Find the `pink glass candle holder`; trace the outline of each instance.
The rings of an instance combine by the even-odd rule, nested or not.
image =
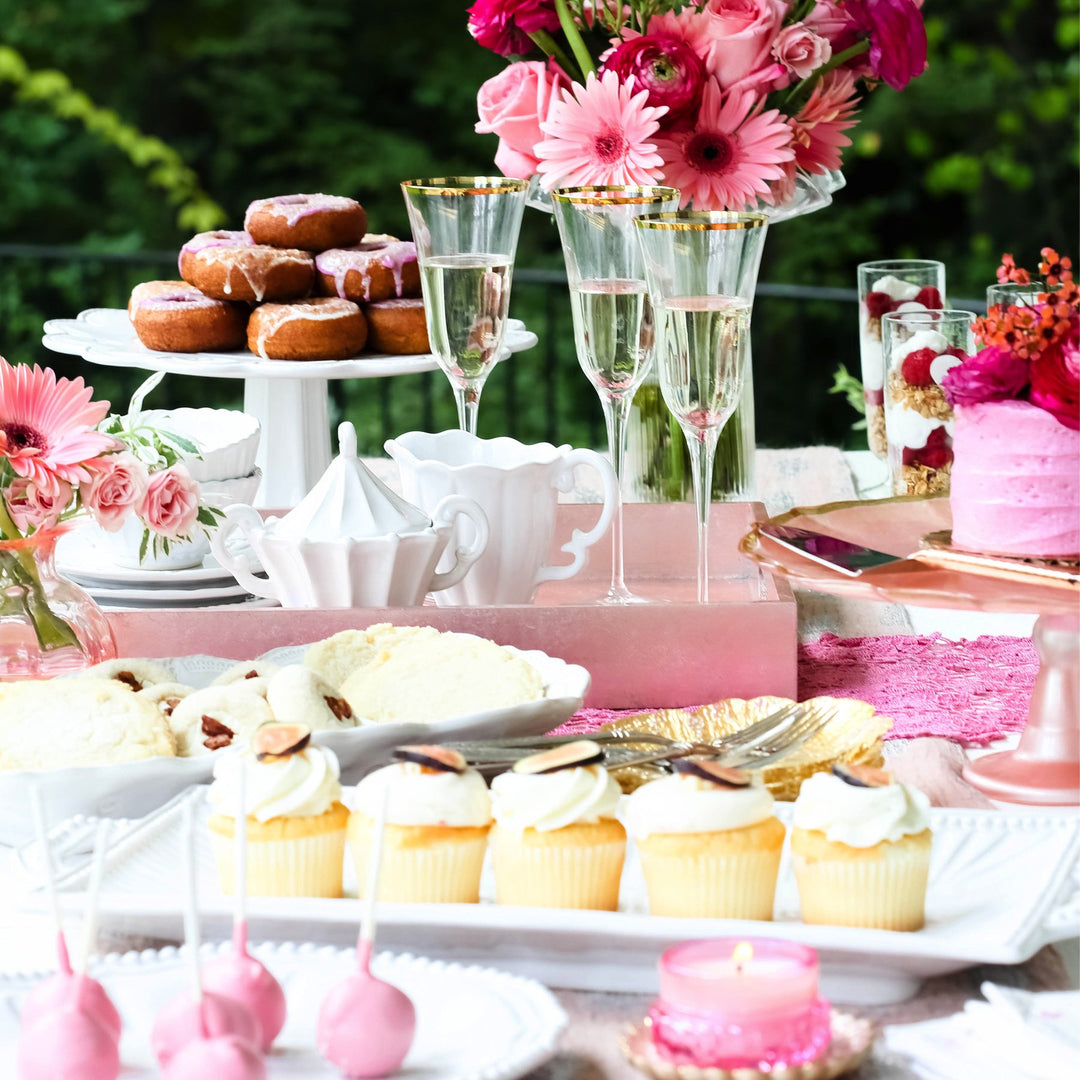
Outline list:
[[[818,993],[818,962],[815,950],[797,943],[758,938],[719,938],[684,942],[667,950],[660,959],[660,997],[649,1010],[653,1042],[659,1054],[677,1064],[731,1069],[746,1068],[771,1071],[812,1061],[824,1052],[831,1039],[830,1006]]]

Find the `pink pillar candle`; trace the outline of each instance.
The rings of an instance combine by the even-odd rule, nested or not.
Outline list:
[[[798,943],[759,938],[719,938],[684,942],[666,951],[660,959],[660,996],[649,1012],[653,1042],[663,1057],[677,1063],[705,1067],[774,1070],[811,1061],[822,1054],[830,1042],[830,1007],[818,994],[818,960],[814,950]]]

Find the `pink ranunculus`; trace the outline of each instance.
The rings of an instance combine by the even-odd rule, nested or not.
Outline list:
[[[1074,430],[1080,429],[1080,343],[1075,326],[1069,338],[1057,345],[1042,352],[1031,365],[1031,387],[1029,399],[1032,403],[1050,412],[1060,423]]]
[[[187,537],[195,525],[199,506],[199,487],[181,463],[170,468],[150,474],[145,492],[137,511],[139,517],[153,533],[171,539]]]
[[[4,500],[13,522],[22,534],[55,525],[63,512],[67,509],[73,499],[73,487],[65,481],[59,479],[55,485],[41,486],[26,478],[15,476],[4,495]]]
[[[788,4],[783,0],[709,0],[703,12],[710,37],[709,49],[706,60],[709,71],[718,81],[722,89],[726,90],[770,62],[770,49],[787,12]]]
[[[805,79],[829,60],[832,54],[831,42],[800,23],[783,27],[772,44],[771,55],[798,79]]]
[[[469,9],[468,28],[475,40],[482,46],[504,56],[528,54],[534,45],[528,34],[544,31],[550,32],[558,29],[560,24],[553,0],[477,0]]]
[[[947,371],[942,381],[947,401],[952,406],[974,405],[992,401],[1010,400],[1019,397],[1027,385],[1030,377],[1030,365],[1026,360],[1016,357],[1009,349],[1002,346],[988,346]]]
[[[539,125],[545,120],[558,89],[570,86],[570,81],[560,70],[552,71],[543,62],[514,62],[481,86],[477,101],[479,120],[475,126],[476,132],[497,134],[501,140],[495,161],[505,176],[527,177],[536,172],[538,160],[533,152],[535,145],[544,138]]]
[[[696,113],[707,75],[704,61],[688,43],[673,36],[649,34],[620,43],[606,55],[602,65],[602,71],[613,70],[624,82],[631,74],[635,78],[637,87],[648,92],[648,104],[655,106],[667,106],[668,112],[661,125],[666,128]]]
[[[80,488],[82,500],[99,526],[108,532],[116,532],[121,528],[125,519],[134,512],[145,494],[148,478],[145,467],[130,453],[122,452],[102,457],[92,469],[90,482]]]
[[[870,39],[869,61],[873,74],[898,91],[903,89],[911,79],[921,74],[926,69],[927,37],[921,13],[914,0],[846,0],[845,9],[852,18],[858,32]]]

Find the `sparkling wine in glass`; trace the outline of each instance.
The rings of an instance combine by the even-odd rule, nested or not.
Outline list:
[[[765,214],[715,211],[691,211],[644,216],[638,220],[638,235],[644,253],[646,276],[656,313],[657,329],[657,373],[664,400],[683,432],[690,450],[698,528],[698,600],[707,603],[709,590],[708,529],[713,462],[720,433],[738,405],[748,362],[752,302],[767,223]]]
[[[610,456],[617,479],[621,480],[626,440],[626,428],[633,396],[653,363],[655,327],[652,304],[645,279],[640,246],[635,233],[635,220],[643,214],[675,209],[680,193],[674,188],[649,186],[591,186],[560,188],[553,192],[553,207],[562,242],[570,292],[576,351],[580,367],[598,394],[605,418]],[[625,585],[621,493],[612,523],[612,574],[609,588],[601,603],[641,602]]]
[[[455,394],[460,428],[476,435],[478,404],[486,378],[499,357],[505,335],[514,258],[527,189],[526,181],[502,177],[452,177],[404,181],[402,187],[420,265],[423,297],[432,349]]]

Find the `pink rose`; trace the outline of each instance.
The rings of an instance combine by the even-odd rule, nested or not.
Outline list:
[[[1075,324],[1071,333],[1065,341],[1042,352],[1031,365],[1031,388],[1029,396],[1031,403],[1049,411],[1061,423],[1072,430],[1080,430],[1080,339]]]
[[[505,176],[527,177],[536,172],[538,161],[533,152],[535,144],[543,139],[539,124],[547,118],[549,109],[560,87],[569,87],[570,81],[560,72],[552,73],[544,63],[533,61],[511,63],[498,74],[485,82],[479,90],[477,102],[479,118],[474,129],[480,133],[493,133],[499,136],[500,144],[495,161]]]
[[[138,508],[138,515],[152,532],[170,539],[187,537],[195,525],[199,506],[199,488],[183,465],[178,464],[164,470],[150,474],[144,495]]]
[[[771,46],[781,26],[789,5],[783,0],[709,0],[704,10],[711,41],[706,61],[710,73],[714,75],[724,90],[744,79],[753,72],[769,63]]]
[[[125,519],[133,512],[144,496],[148,479],[145,467],[129,453],[123,452],[102,457],[91,472],[91,481],[80,488],[82,500],[99,526],[109,532],[116,532],[121,528]]]
[[[798,79],[804,79],[829,60],[832,54],[831,45],[827,39],[818,35],[802,24],[793,24],[782,29],[772,44],[771,55]]]
[[[57,480],[55,485],[45,488],[26,478],[17,476],[11,483],[4,496],[8,511],[14,523],[21,533],[25,534],[30,531],[53,526],[71,503],[73,496],[73,487],[64,480]]]

